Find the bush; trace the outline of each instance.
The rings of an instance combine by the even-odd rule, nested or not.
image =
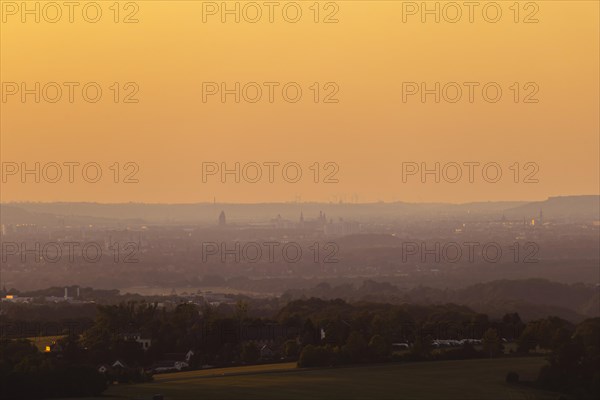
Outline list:
[[[519,376],[516,372],[512,371],[506,375],[506,382],[510,384],[514,384],[519,382]]]
[[[249,343],[245,343],[242,347],[242,360],[247,363],[256,363],[258,360],[260,356],[260,352],[256,345],[257,344],[255,344],[251,342],[247,342]]]
[[[105,378],[92,367],[75,365],[69,366],[56,365],[49,369],[22,371],[13,371],[0,375],[0,394],[3,399],[37,399],[57,397],[81,397],[98,396],[108,387]]]
[[[363,362],[368,354],[368,346],[362,335],[358,331],[354,331],[350,333],[345,345],[342,348],[342,353],[345,363],[354,363]]]
[[[284,347],[284,353],[285,357],[290,358],[294,358],[298,357],[299,349],[299,347],[296,341],[297,340],[289,340],[285,342]]]
[[[371,358],[376,361],[382,361],[388,358],[390,354],[390,346],[386,342],[384,338],[380,335],[374,335],[371,339],[368,346]]]
[[[333,352],[328,347],[308,345],[303,348],[298,361],[298,367],[308,367],[331,366],[333,359]]]

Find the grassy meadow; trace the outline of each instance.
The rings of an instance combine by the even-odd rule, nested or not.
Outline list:
[[[505,384],[505,377],[508,371],[516,371],[522,380],[534,380],[539,369],[546,361],[542,358],[502,358],[495,359],[386,364],[337,368],[299,369],[292,363],[205,370],[156,375],[153,383],[129,385],[113,385],[105,393],[104,398],[139,399],[151,399],[154,394],[162,394],[165,400],[228,399],[433,399],[514,400],[556,400],[560,395],[519,386]]]

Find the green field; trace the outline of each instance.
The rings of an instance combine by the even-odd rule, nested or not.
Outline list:
[[[488,399],[509,400],[558,399],[558,394],[507,385],[504,380],[507,372],[511,370],[518,372],[522,380],[531,380],[535,378],[539,369],[545,362],[542,358],[508,358],[504,359],[427,362],[423,363],[386,364],[369,366],[302,370],[294,368],[294,364],[278,364],[174,373],[156,376],[153,383],[130,385],[114,385],[105,392],[105,397],[127,399],[151,399],[153,394],[163,394],[165,400],[206,399],[422,399],[469,399],[484,400]]]

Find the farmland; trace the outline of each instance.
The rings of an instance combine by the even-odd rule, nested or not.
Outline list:
[[[545,362],[543,358],[503,358],[495,359],[427,362],[316,369],[297,369],[293,363],[206,370],[157,375],[153,383],[128,385],[114,385],[105,393],[106,397],[134,399],[151,399],[153,394],[163,394],[165,400],[174,399],[180,400],[204,398],[209,399],[361,399],[471,399],[486,400],[557,399],[559,394],[531,389],[520,386],[512,386],[504,383],[507,371],[516,371],[523,380],[534,380],[539,369]]]

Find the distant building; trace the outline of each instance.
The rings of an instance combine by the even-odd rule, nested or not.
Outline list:
[[[21,303],[29,303],[33,301],[33,297],[20,297],[16,295],[8,294],[3,298],[0,300],[4,302]]]
[[[338,222],[331,221],[330,219],[329,223],[324,226],[324,233],[328,235],[343,235],[356,234],[360,232],[360,223],[353,221],[346,221],[340,218]]]
[[[180,371],[190,366],[186,361],[168,360],[163,360],[159,361],[152,365],[151,369],[154,373],[173,372]]]
[[[224,211],[221,211],[221,212],[218,219],[218,225],[222,227],[226,225],[226,217]]]
[[[117,359],[111,366],[111,367],[116,369],[120,368],[123,369],[127,368],[127,364],[126,363],[122,361]]]
[[[102,374],[106,374],[109,371],[110,367],[110,366],[106,364],[103,364],[99,366],[97,370],[98,370],[98,372]]]
[[[138,343],[142,346],[143,350],[147,350],[151,347],[152,343],[152,339],[143,337],[140,333],[124,333],[119,336],[125,341],[132,341]]]
[[[275,354],[274,350],[267,343],[260,348],[260,359],[265,360],[271,360],[274,358]]]

